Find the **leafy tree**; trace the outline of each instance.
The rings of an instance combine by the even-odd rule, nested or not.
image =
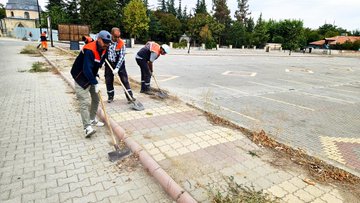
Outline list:
[[[231,37],[227,38],[227,43],[232,45],[236,48],[238,48],[245,44],[245,34],[246,32],[244,24],[236,20],[230,28],[228,32]]]
[[[340,33],[338,29],[337,29],[335,25],[329,24],[325,24],[321,26],[320,26],[318,30],[319,34],[323,36],[323,38],[329,37],[333,37],[339,35],[340,35]]]
[[[0,19],[2,19],[6,17],[6,13],[4,5],[0,3]]]
[[[317,41],[323,39],[322,37],[317,30],[313,30],[309,28],[305,28],[304,30],[304,34],[306,41],[306,45],[310,43],[311,42]]]
[[[80,15],[83,23],[90,25],[91,29],[95,32],[99,32],[101,30],[111,30],[111,28],[115,26],[119,26],[120,23],[118,19],[119,19],[119,14],[120,9],[118,8],[118,4],[117,0],[103,0],[99,1],[85,0],[81,0],[80,3]]]
[[[58,6],[56,7],[63,7],[65,6],[65,2],[62,0],[48,0],[48,3],[45,7],[47,11],[49,11],[53,8],[52,7]]]
[[[152,39],[156,39],[158,41],[167,42],[172,41],[176,41],[181,34],[181,24],[180,20],[176,18],[173,14],[169,13],[165,13],[160,11],[155,11],[154,14],[156,18],[157,22],[157,36],[156,36],[152,33],[150,33],[152,37]]]
[[[209,27],[213,36],[214,42],[215,44],[215,41],[219,43],[217,44],[221,44],[221,37],[224,35],[225,25],[216,21],[214,18],[210,18],[212,19],[209,19]]]
[[[269,38],[269,35],[267,34],[267,30],[265,22],[262,19],[262,15],[261,13],[257,21],[256,25],[254,29],[253,38],[253,42],[255,46],[260,47],[264,47],[266,44]]]
[[[214,47],[215,45],[214,39],[213,39],[211,30],[210,30],[208,25],[206,24],[205,26],[201,28],[199,35],[201,40],[201,42],[205,43],[205,45],[206,49],[210,49]]]
[[[207,10],[205,0],[197,0],[197,2],[195,10],[195,14],[199,14],[204,13],[202,14],[207,14]]]
[[[195,43],[200,41],[199,32],[200,34],[201,29],[211,21],[211,16],[207,15],[209,14],[200,13],[198,14],[197,14],[193,17],[192,17],[188,20],[188,24],[187,35],[191,37],[195,46]]]
[[[124,8],[124,15],[123,22],[125,29],[129,32],[130,36],[136,38],[143,34],[144,34],[148,31],[150,19],[149,18],[146,14],[146,10],[145,6],[141,0],[131,0],[128,5]]]
[[[238,10],[235,11],[235,16],[234,16],[238,21],[243,23],[244,25],[248,20],[248,16],[252,15],[251,14],[251,12],[249,12],[249,9],[248,0],[237,0],[238,2]]]
[[[356,36],[360,36],[360,30],[356,30],[352,31],[351,35]]]
[[[52,8],[46,12],[42,12],[41,15],[41,27],[47,27],[47,17],[50,16],[51,18],[51,25],[52,29],[56,29],[58,28],[58,24],[65,24],[69,23],[70,19],[69,21],[70,18],[63,7],[57,6],[53,5],[55,6],[50,7]]]
[[[304,37],[303,22],[299,20],[285,20],[279,22],[279,27],[278,34],[283,38],[283,42],[282,47],[285,49],[287,49],[291,51],[301,47]]]

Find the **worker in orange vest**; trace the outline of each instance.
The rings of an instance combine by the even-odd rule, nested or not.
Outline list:
[[[94,41],[94,39],[89,36],[82,36],[82,42],[83,40],[85,44],[87,44]]]
[[[168,45],[164,44],[160,46],[159,44],[151,41],[148,41],[145,46],[139,50],[136,56],[136,61],[139,66],[141,70],[141,91],[139,92],[150,95],[154,94],[150,91],[150,83],[151,77],[153,70],[153,62],[161,55],[169,54],[170,48]]]
[[[44,51],[47,51],[48,47],[47,42],[47,32],[45,31],[41,34],[40,38],[42,47]]]
[[[137,100],[133,97],[133,93],[129,84],[127,72],[125,66],[125,56],[126,46],[123,40],[120,38],[121,34],[120,29],[116,27],[111,29],[112,38],[112,42],[109,46],[107,54],[107,58],[114,70],[112,72],[107,63],[105,63],[105,76],[108,98],[108,103],[113,102],[114,98],[115,92],[113,84],[114,80],[114,75],[119,74],[120,79],[129,94],[131,98],[125,93],[126,98],[129,102]]]
[[[80,112],[83,124],[85,134],[85,138],[89,138],[93,134],[96,132],[91,126],[96,126],[100,127],[105,125],[96,119],[96,113],[98,108],[99,102],[99,86],[98,82],[96,78],[99,69],[103,65],[106,55],[106,51],[111,41],[111,34],[107,31],[103,30],[99,32],[99,33],[96,41],[91,42],[85,45],[80,53],[75,60],[71,70],[71,74],[75,81],[75,92],[80,104]],[[91,95],[91,105],[89,101]]]

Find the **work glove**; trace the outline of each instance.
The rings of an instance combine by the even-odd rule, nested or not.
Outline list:
[[[115,68],[114,70],[113,68],[113,74],[115,75],[119,72],[119,68]]]
[[[99,85],[97,84],[94,85],[95,89],[95,93],[99,93],[100,89],[99,90]]]

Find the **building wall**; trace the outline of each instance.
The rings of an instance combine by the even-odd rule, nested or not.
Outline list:
[[[35,28],[36,26],[36,21],[34,20],[19,19],[7,18],[2,19],[4,20],[6,27],[6,31],[8,36],[13,36],[13,32],[15,27],[17,27],[21,24],[24,27]],[[5,34],[4,32],[3,34]]]
[[[13,17],[18,18],[25,18],[25,12],[28,12],[29,16],[29,19],[38,19],[38,13],[37,11],[33,11],[19,10],[6,10],[6,16],[9,18]],[[11,12],[13,12],[14,16],[11,15]]]

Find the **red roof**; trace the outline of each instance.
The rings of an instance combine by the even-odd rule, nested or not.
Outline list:
[[[327,41],[328,41],[330,45],[336,45],[337,43],[342,44],[343,44],[347,41],[354,42],[358,40],[360,40],[360,36],[334,36],[336,37],[326,38],[324,39],[326,40],[321,40],[309,43],[312,45],[316,45],[320,46],[326,43],[324,42]]]

